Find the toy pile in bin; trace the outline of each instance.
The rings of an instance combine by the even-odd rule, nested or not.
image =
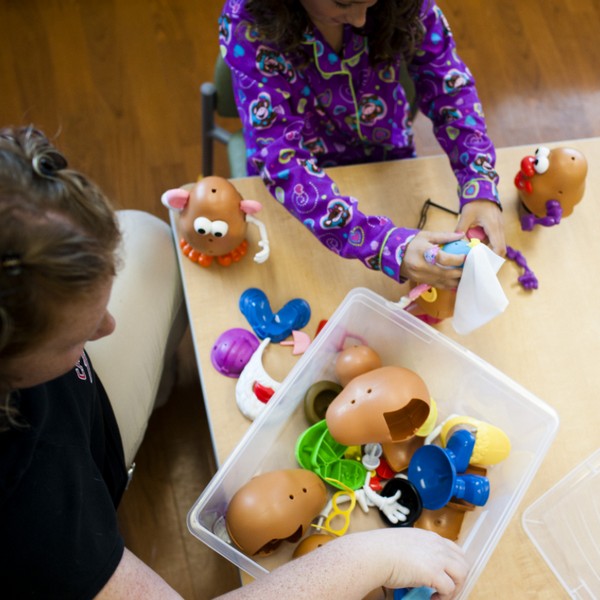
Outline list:
[[[305,413],[310,425],[298,438],[295,449],[298,468],[270,471],[256,476],[239,489],[229,502],[225,519],[227,531],[233,543],[248,556],[265,556],[272,553],[285,541],[298,544],[293,556],[299,556],[346,532],[357,504],[362,511],[378,510],[384,523],[391,526],[413,526],[432,530],[452,540],[457,540],[465,513],[485,505],[491,493],[486,469],[505,459],[510,451],[510,441],[503,431],[492,424],[463,415],[452,415],[439,424],[437,406],[422,378],[414,371],[398,366],[383,366],[379,355],[367,345],[355,345],[341,351],[335,358],[335,374],[338,381],[318,381],[305,394]]]

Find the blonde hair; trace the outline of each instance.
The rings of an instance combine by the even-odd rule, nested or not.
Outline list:
[[[66,159],[49,141],[44,134],[32,127],[0,129],[0,432],[18,421],[18,412],[15,407],[15,396],[3,368],[9,361],[32,348],[56,325],[56,309],[67,301],[77,300],[94,291],[99,284],[115,274],[117,263],[116,251],[120,241],[120,234],[114,210],[102,191],[84,175],[69,168]]]

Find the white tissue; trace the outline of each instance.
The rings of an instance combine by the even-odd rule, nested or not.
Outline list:
[[[452,324],[456,332],[462,335],[466,335],[485,324],[505,310],[508,304],[508,300],[496,276],[499,269],[505,261],[482,243],[478,243],[467,254],[464,266],[464,270],[457,289],[456,299]]]

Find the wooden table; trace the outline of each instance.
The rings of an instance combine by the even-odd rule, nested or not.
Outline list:
[[[585,196],[572,215],[555,228],[538,227],[532,232],[521,232],[517,210],[518,197],[513,181],[522,158],[536,149],[532,146],[499,149],[497,164],[508,244],[522,252],[541,283],[536,291],[525,291],[517,281],[522,269],[507,261],[498,275],[510,303],[505,313],[466,337],[456,334],[448,320],[437,328],[483,358],[556,409],[562,421],[557,438],[470,596],[475,599],[522,597],[559,598],[567,595],[527,537],[520,523],[523,510],[599,446],[600,412],[596,403],[600,384],[600,319],[596,314],[600,290],[600,236],[597,229],[600,222],[600,138],[548,144],[578,148],[588,159],[589,171]],[[305,228],[285,211],[268,193],[258,178],[235,179],[234,184],[246,199],[260,200],[265,208],[258,215],[268,230],[272,255],[264,265],[255,264],[250,257],[257,249],[258,232],[251,226],[249,256],[229,268],[201,268],[182,256],[180,261],[196,353],[216,456],[222,463],[251,423],[240,414],[235,402],[235,380],[222,376],[211,366],[210,353],[213,343],[226,328],[249,327],[237,304],[243,291],[252,286],[264,290],[276,311],[292,298],[304,298],[312,307],[312,318],[305,331],[314,336],[320,321],[329,317],[352,287],[367,287],[390,300],[397,300],[408,291],[380,273],[367,270],[360,262],[341,259],[321,246]],[[343,192],[358,197],[364,212],[387,215],[397,223],[415,228],[425,199],[456,209],[455,181],[445,155],[397,162],[336,168],[329,171]],[[281,381],[297,359],[289,347],[271,345],[264,357],[265,368],[272,377]],[[431,209],[427,229],[454,230],[455,219],[445,212]]]

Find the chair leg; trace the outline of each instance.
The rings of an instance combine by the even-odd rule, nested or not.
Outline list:
[[[214,84],[208,82],[202,84],[200,89],[201,93],[201,125],[202,129],[201,133],[202,147],[202,169],[201,174],[205,177],[213,174],[213,139],[212,132],[215,126],[214,119],[214,114],[216,107],[216,89]]]

